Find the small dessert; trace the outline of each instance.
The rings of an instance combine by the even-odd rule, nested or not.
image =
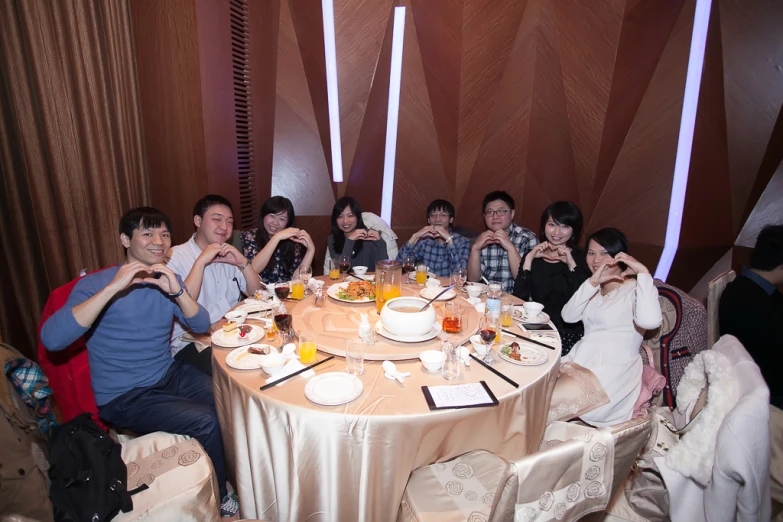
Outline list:
[[[239,332],[237,324],[234,322],[229,322],[222,326],[223,333],[225,336],[232,337],[237,336]]]
[[[243,338],[247,335],[252,331],[252,326],[243,324],[238,326],[239,334],[240,337]]]
[[[252,354],[261,355],[268,355],[269,353],[269,349],[268,347],[262,348],[252,347],[252,346],[248,348],[247,352]]]
[[[508,356],[513,359],[519,361],[521,361],[520,345],[516,342],[512,342],[510,346],[511,350]]]

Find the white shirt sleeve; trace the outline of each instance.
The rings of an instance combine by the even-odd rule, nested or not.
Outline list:
[[[634,322],[641,328],[648,330],[654,329],[661,325],[662,321],[662,316],[658,296],[658,289],[654,286],[652,274],[638,274],[635,295],[636,297],[634,309]]]
[[[568,323],[575,323],[581,320],[588,304],[593,297],[600,290],[600,286],[593,286],[588,278],[580,287],[563,308],[561,312],[561,316],[564,321]]]

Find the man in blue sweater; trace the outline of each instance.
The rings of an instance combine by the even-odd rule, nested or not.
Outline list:
[[[76,284],[65,305],[47,320],[41,331],[41,340],[50,352],[63,350],[83,335],[87,346],[93,389],[100,416],[112,424],[139,433],[162,431],[193,436],[202,444],[212,461],[220,488],[223,514],[231,516],[238,511],[237,503],[227,495],[221,434],[215,407],[210,378],[191,366],[170,358],[169,341],[173,321],[175,317],[190,330],[201,333],[210,329],[209,313],[188,294],[180,277],[162,263],[171,245],[169,218],[155,208],[141,207],[128,211],[122,218],[119,225],[120,239],[126,251],[126,262],[86,276]]]

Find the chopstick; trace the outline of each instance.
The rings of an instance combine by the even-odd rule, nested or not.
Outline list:
[[[487,369],[501,378],[516,388],[518,388],[519,384],[509,378],[500,372],[493,368],[471,353],[469,356],[478,362]]]
[[[513,336],[536,345],[541,346],[554,351],[556,347],[553,347],[544,343],[539,342],[511,331],[505,329],[501,329],[503,333]]]
[[[369,282],[373,282],[369,279],[367,279],[361,276],[357,275],[351,271],[349,271],[348,276],[353,277],[361,281]]]
[[[291,378],[311,369],[324,363],[336,357],[332,355],[323,360],[308,366],[273,382],[265,385],[260,388],[261,392],[271,387],[281,383]]]

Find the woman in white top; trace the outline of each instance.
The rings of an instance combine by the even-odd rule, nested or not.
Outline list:
[[[639,352],[644,332],[659,326],[662,320],[657,291],[647,267],[627,254],[627,240],[619,230],[608,228],[594,233],[588,240],[586,259],[593,276],[581,285],[561,311],[564,322],[584,322],[585,335],[562,361],[576,363],[592,371],[601,383],[611,402],[580,417],[594,426],[609,426],[632,419],[634,405],[640,393],[643,365]]]

